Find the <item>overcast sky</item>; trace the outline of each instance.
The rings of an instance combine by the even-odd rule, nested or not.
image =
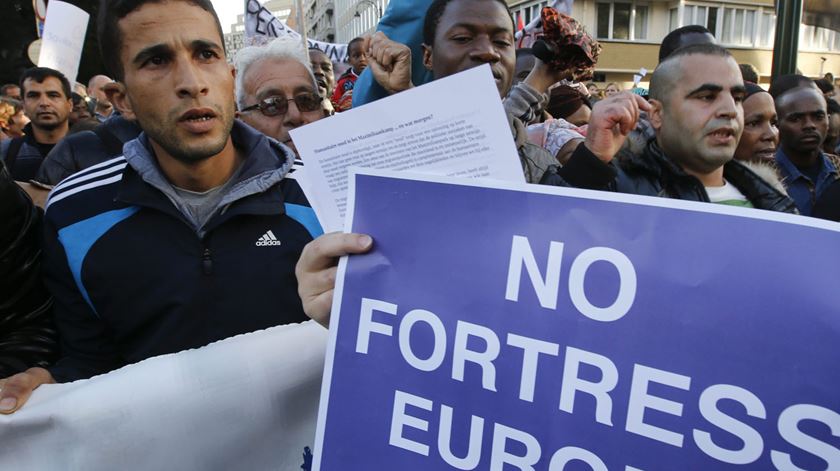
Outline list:
[[[229,34],[231,25],[235,23],[237,15],[244,13],[245,4],[245,0],[211,0],[219,17],[224,32]],[[259,1],[264,4],[264,0]]]

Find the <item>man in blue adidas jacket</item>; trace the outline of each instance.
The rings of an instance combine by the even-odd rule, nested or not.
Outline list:
[[[139,123],[144,133],[124,146],[124,156],[100,163],[66,179],[53,190],[47,206],[44,260],[46,281],[55,297],[55,315],[61,338],[62,358],[50,369],[33,368],[0,384],[0,413],[17,411],[37,385],[90,377],[153,356],[196,347],[234,335],[305,319],[293,269],[304,245],[322,232],[296,181],[284,177],[293,164],[293,154],[285,147],[234,121],[234,75],[226,62],[220,25],[209,0],[108,0],[100,4],[99,37],[104,62],[124,88],[119,108]]]

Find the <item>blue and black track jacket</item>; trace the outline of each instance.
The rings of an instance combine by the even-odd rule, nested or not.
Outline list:
[[[279,325],[306,320],[297,291],[294,267],[305,244],[323,232],[296,180],[285,177],[294,162],[290,150],[237,122],[232,133],[234,145],[246,156],[235,183],[222,201],[224,207],[213,216],[199,233],[161,190],[152,185],[128,162],[137,157],[130,152],[149,153],[142,158],[153,159],[144,134],[125,145],[125,155],[90,167],[67,178],[51,192],[46,212],[44,260],[46,284],[55,296],[55,317],[61,340],[61,360],[49,369],[57,381],[62,382],[91,377],[150,357],[202,346],[227,337]]]

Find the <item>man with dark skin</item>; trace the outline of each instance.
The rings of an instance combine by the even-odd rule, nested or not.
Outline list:
[[[777,96],[775,102],[779,120],[780,145],[776,155],[776,161],[789,193],[801,214],[810,215],[814,203],[833,180],[837,179],[838,171],[835,165],[822,151],[821,147],[828,130],[828,117],[826,100],[817,88],[810,85],[804,85],[789,90]]]
[[[329,57],[322,51],[318,49],[312,48],[308,52],[313,73],[318,83],[319,91],[322,97],[330,98],[334,90],[336,82],[333,68],[333,64]]]
[[[538,110],[547,100],[545,93],[552,84],[570,76],[569,70],[554,70],[536,58],[534,67],[522,82],[513,87],[516,59],[514,40],[514,23],[504,2],[497,0],[436,0],[429,6],[424,27],[423,62],[425,68],[431,71],[435,80],[484,64],[489,64],[498,92],[504,102],[527,182],[538,183],[548,167],[558,162],[548,152],[527,142],[524,124],[532,120]],[[381,32],[377,32],[368,42],[369,67],[376,81],[389,93],[397,93],[413,87],[411,50],[408,46],[391,40]]]

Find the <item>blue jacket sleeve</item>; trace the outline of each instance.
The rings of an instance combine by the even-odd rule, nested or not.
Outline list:
[[[377,27],[377,31],[381,31],[392,40],[410,46],[412,55],[412,82],[416,87],[432,81],[432,74],[423,66],[423,23],[427,9],[431,4],[432,0],[392,0],[388,5],[384,14]],[[375,81],[370,71],[367,67],[356,81],[353,93],[353,107],[360,106],[388,96],[388,92]]]
[[[59,240],[57,231],[48,216],[44,223],[43,266],[45,284],[54,297],[54,316],[60,339],[60,359],[49,370],[57,382],[68,382],[80,379],[85,379],[124,366],[106,323],[100,319],[81,294],[70,270],[64,248]]]

